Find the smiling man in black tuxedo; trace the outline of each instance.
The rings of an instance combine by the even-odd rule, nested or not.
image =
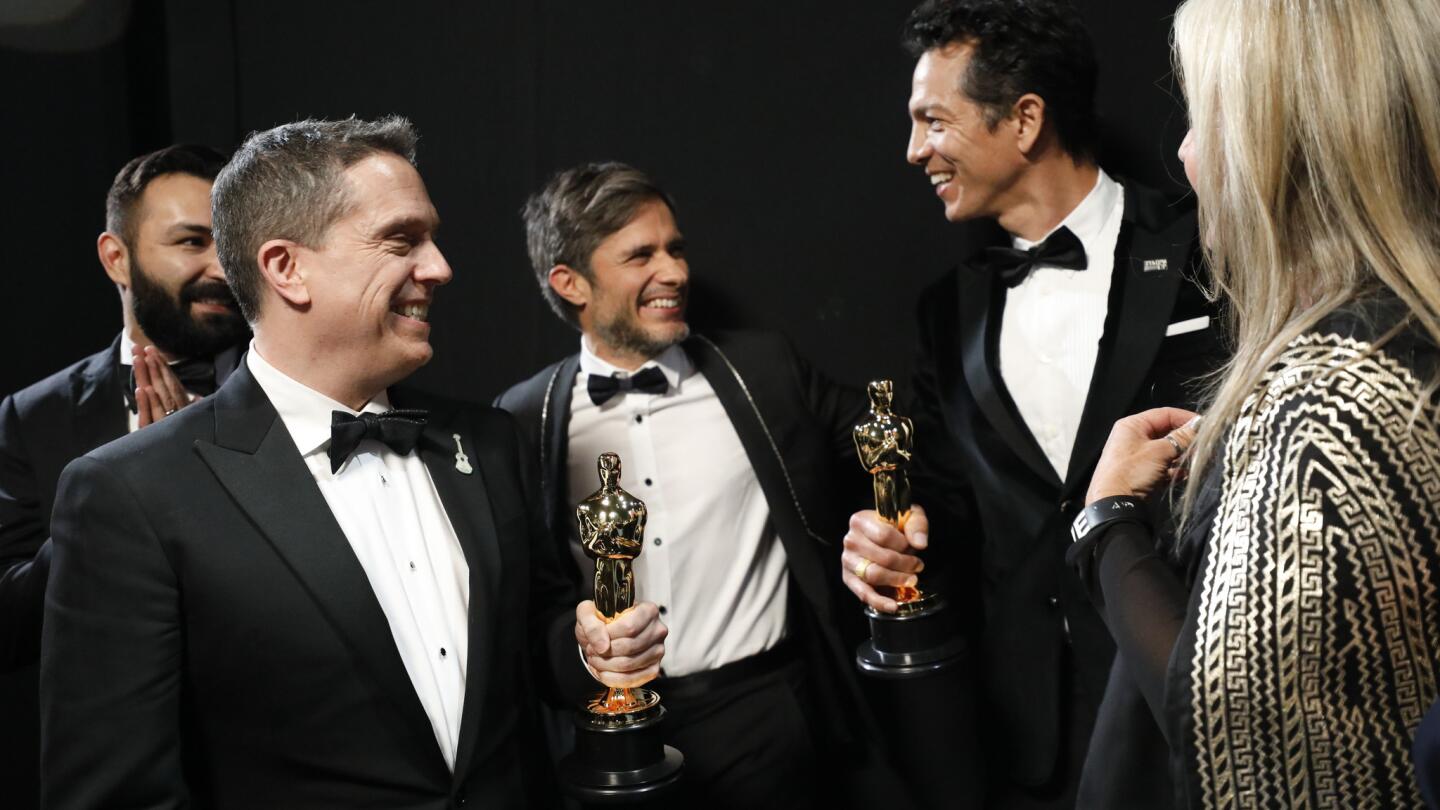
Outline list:
[[[117,174],[106,197],[106,226],[96,241],[100,264],[119,292],[123,327],[119,335],[102,350],[0,401],[0,674],[0,805],[16,810],[39,807],[38,657],[45,587],[51,559],[50,520],[59,475],[67,463],[94,448],[151,423],[213,389],[234,368],[248,329],[225,283],[211,238],[210,188],[227,158],[212,148],[196,145],[175,145],[131,159]]]
[[[47,807],[59,810],[121,806],[358,807],[544,806],[529,745],[532,681],[549,682],[556,673],[530,666],[552,647],[569,647],[556,666],[582,672],[573,650],[568,584],[546,557],[515,427],[505,413],[391,388],[431,358],[429,306],[452,272],[434,241],[439,219],[414,164],[415,131],[403,118],[301,122],[251,135],[215,182],[214,223],[220,261],[255,335],[246,359],[218,392],[150,429],[98,449],[70,465],[62,476],[54,522],[54,558],[45,614],[42,664],[43,782]]]
[[[555,314],[580,331],[579,351],[507,390],[499,404],[516,415],[535,449],[542,474],[550,541],[576,583],[588,589],[594,567],[577,541],[574,504],[595,488],[597,454],[614,450],[624,459],[624,487],[648,503],[647,547],[633,565],[639,602],[622,621],[604,625],[588,601],[577,608],[576,640],[597,670],[605,652],[653,649],[663,639],[663,661],[649,658],[633,672],[602,672],[608,686],[649,680],[664,665],[656,686],[667,706],[666,739],[686,756],[683,807],[822,807],[867,805],[867,792],[905,802],[873,746],[881,734],[859,689],[849,650],[837,628],[845,620],[829,558],[846,506],[868,493],[868,480],[855,461],[850,431],[866,410],[864,395],[819,375],[780,335],[752,332],[691,333],[686,317],[690,293],[689,268],[672,198],[643,172],[619,163],[586,164],[560,172],[524,207],[532,269]],[[843,784],[829,777],[825,765],[843,759],[851,770]]]
[[[236,364],[240,344],[249,334],[216,257],[211,233],[210,186],[227,158],[205,146],[177,145],[134,158],[119,171],[107,196],[105,230],[96,240],[101,265],[120,294],[123,330],[107,348],[6,398],[0,405],[0,670],[37,661],[44,582],[49,568],[48,525],[57,480],[65,465],[85,452],[163,417],[165,412],[188,404],[192,396],[210,394]],[[159,393],[148,384],[153,369]]]
[[[906,158],[926,173],[949,221],[991,220],[1000,228],[921,298],[913,415],[917,438],[914,499],[930,511],[899,533],[866,511],[854,515],[841,557],[842,577],[855,595],[878,610],[894,612],[896,603],[875,588],[902,584],[919,569],[914,550],[930,546],[926,580],[953,596],[976,599],[976,664],[984,722],[980,750],[988,751],[987,807],[1068,808],[1077,804],[1091,807],[1164,807],[1169,800],[1164,739],[1123,674],[1110,678],[1115,644],[1064,560],[1069,530],[1110,427],[1117,418],[1160,404],[1194,408],[1196,380],[1222,361],[1218,312],[1196,284],[1196,223],[1193,211],[1139,185],[1113,179],[1095,163],[1096,123],[1093,107],[1097,70],[1090,37],[1069,0],[932,0],[914,10],[907,25],[906,46],[917,59],[909,107],[913,123]],[[1092,728],[1107,687],[1129,695],[1128,711],[1106,715],[1135,725],[1136,733]],[[1106,752],[1081,785],[1082,758],[1093,744]]]

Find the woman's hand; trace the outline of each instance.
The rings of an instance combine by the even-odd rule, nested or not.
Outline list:
[[[1181,469],[1180,462],[1193,441],[1200,417],[1192,412],[1175,408],[1157,408],[1121,419],[1114,425],[1092,479],[1086,498],[1087,505],[1102,498],[1116,496],[1147,497],[1162,485],[1174,480]]]

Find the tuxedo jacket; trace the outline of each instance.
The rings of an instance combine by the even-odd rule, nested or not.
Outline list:
[[[119,362],[120,340],[119,336],[108,347],[0,401],[0,671],[33,663],[38,660],[43,593],[50,562],[49,527],[59,476],[68,463],[99,446],[128,433],[128,416],[124,403],[131,370]],[[235,367],[242,353],[237,347],[215,357],[217,381],[222,383]]]
[[[962,599],[975,597],[982,704],[990,717],[983,743],[1008,780],[1023,785],[1042,785],[1055,777],[1069,732],[1063,728],[1076,687],[1100,703],[1116,648],[1064,559],[1070,523],[1082,506],[1089,479],[1115,420],[1155,406],[1195,407],[1198,378],[1217,367],[1224,353],[1219,312],[1197,286],[1198,254],[1194,209],[1173,204],[1154,191],[1127,184],[1106,320],[1069,467],[1061,479],[1019,413],[1003,381],[996,358],[1007,286],[978,263],[985,244],[923,294],[919,308],[920,349],[914,380],[916,452],[915,499],[932,513],[929,572],[940,575],[946,591]],[[1164,777],[1164,742],[1137,696],[1133,714],[1136,728],[1159,746],[1152,765]],[[1207,327],[1169,336],[1170,326],[1206,318]],[[1115,763],[1122,779],[1142,778]],[[1109,259],[1090,257],[1091,268]]]
[[[129,374],[118,362],[119,337],[108,347],[4,399],[0,406],[0,670],[19,666],[38,660],[40,623],[44,589],[50,561],[49,524],[60,473],[69,462],[103,444],[126,434],[128,423],[123,397]]]
[[[857,626],[861,613],[852,600],[839,604],[838,558],[849,515],[865,505],[870,486],[856,456],[850,431],[869,408],[862,392],[833,383],[802,360],[785,338],[769,332],[725,332],[693,336],[682,344],[697,371],[705,375],[737,433],[769,507],[773,524],[786,553],[791,586],[789,630],[810,663],[810,682],[826,715],[827,735],[834,744],[861,744],[878,738],[854,673],[853,646],[842,627]],[[577,589],[588,589],[593,571],[581,571],[569,550],[574,504],[567,501],[568,436],[572,394],[579,367],[578,353],[552,365],[506,391],[496,403],[516,416],[540,463],[549,544],[564,562]],[[592,683],[578,685],[579,689],[594,689]]]
[[[568,584],[532,537],[541,527],[512,419],[502,412],[396,389],[390,395],[397,407],[430,409],[418,448],[469,566],[469,639],[466,686],[455,769],[449,770],[366,575],[273,405],[243,363],[218,392],[154,426],[124,437],[75,460],[62,475],[53,526],[53,559],[45,610],[41,672],[42,776],[47,806],[59,810],[102,807],[345,808],[365,806],[407,808],[544,806],[533,779],[532,687],[556,678],[531,662],[544,660],[554,634],[570,635]],[[458,435],[473,472],[459,470],[454,435]],[[560,666],[580,668],[572,643]]]

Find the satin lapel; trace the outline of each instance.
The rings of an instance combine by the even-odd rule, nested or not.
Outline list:
[[[958,336],[965,380],[974,399],[987,420],[1021,460],[1046,482],[1058,488],[1060,482],[1054,469],[1019,414],[1001,378],[997,362],[999,327],[1005,299],[1003,286],[994,284],[992,274],[967,264],[959,269],[959,321]]]
[[[769,428],[763,421],[755,396],[764,397],[763,393],[752,392],[729,357],[707,337],[696,335],[682,344],[697,369],[709,382],[738,436],[768,504],[795,581],[812,605],[826,606],[829,598],[826,581],[827,570],[821,567],[822,555],[816,553],[814,542],[825,543],[824,539],[810,531],[795,497],[784,464]],[[766,358],[766,362],[775,362],[784,358]]]
[[[1115,421],[1126,416],[1159,351],[1190,254],[1192,233],[1182,223],[1158,232],[1146,226],[1136,210],[1135,196],[1127,190],[1125,215],[1116,256],[1109,310],[1090,386],[1067,473],[1067,493],[1089,479],[1085,473],[1097,459]]]
[[[574,571],[574,567],[567,562],[573,559],[569,546],[570,534],[569,511],[573,506],[565,502],[568,485],[568,431],[575,381],[579,367],[579,354],[562,361],[551,378],[542,403],[540,440],[543,444],[541,450],[542,495],[547,517],[551,521],[549,535],[559,543],[558,557],[569,571]],[[578,571],[574,575],[583,577]]]
[[[78,455],[123,436],[128,432],[128,412],[124,400],[124,386],[128,384],[128,368],[118,363],[120,341],[118,336],[106,351],[92,355],[72,381],[71,397],[75,405],[73,413],[73,435],[79,449]]]
[[[502,569],[496,524],[486,485],[486,476],[496,474],[487,465],[488,456],[475,442],[475,433],[471,426],[458,418],[458,412],[436,413],[432,411],[417,450],[426,466],[465,556],[469,572],[468,641],[466,688],[456,758],[455,780],[462,780],[472,757],[489,675],[497,666],[494,649],[496,630],[492,625]],[[472,473],[466,474],[457,469],[457,434]]]
[[[364,670],[377,681],[380,693],[393,702],[399,726],[415,743],[407,747],[425,768],[444,767],[444,760],[429,721],[393,641],[393,634],[365,573],[279,416],[245,365],[241,364],[215,396],[216,444],[197,442],[195,448],[219,481],[298,578]]]

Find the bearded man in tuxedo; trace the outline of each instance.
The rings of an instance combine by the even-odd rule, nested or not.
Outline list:
[[[103,444],[156,421],[215,388],[235,366],[248,329],[223,278],[211,237],[210,188],[227,157],[212,148],[196,145],[175,145],[131,159],[117,174],[106,197],[106,227],[96,241],[100,264],[119,292],[123,327],[107,347],[5,398],[0,404],[0,674],[0,791],[4,806],[21,810],[39,807],[38,657],[45,586],[51,561],[50,518],[60,472],[71,460]]]

